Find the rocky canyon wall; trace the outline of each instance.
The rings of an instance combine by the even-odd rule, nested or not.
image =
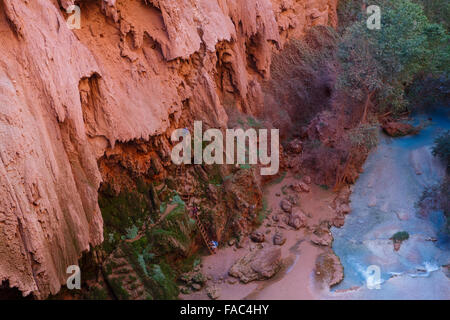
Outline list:
[[[76,264],[82,253],[103,242],[103,220],[98,204],[98,189],[103,180],[110,179],[114,172],[99,168],[102,158],[122,152],[125,144],[154,139],[157,161],[166,161],[170,148],[168,137],[174,127],[193,127],[193,120],[203,120],[208,127],[226,127],[230,110],[257,115],[263,106],[262,82],[270,77],[271,58],[289,39],[301,37],[309,27],[319,24],[336,26],[336,0],[84,0],[0,0],[0,54],[0,228],[0,282],[20,290],[24,296],[31,294],[38,299],[57,293],[67,277],[66,266]],[[81,7],[81,30],[70,30],[66,24],[66,8],[73,4]],[[130,157],[131,167],[147,169],[147,164]]]

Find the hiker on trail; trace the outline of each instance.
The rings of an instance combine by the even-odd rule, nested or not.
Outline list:
[[[211,240],[211,248],[215,251],[216,250],[218,246],[218,242],[213,240],[212,242]]]

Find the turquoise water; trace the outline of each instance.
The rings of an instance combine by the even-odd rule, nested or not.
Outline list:
[[[334,289],[343,290],[359,286],[360,290],[345,292],[346,298],[369,299],[450,299],[450,281],[441,270],[440,266],[450,263],[450,241],[448,236],[443,230],[445,222],[442,212],[433,212],[426,217],[420,216],[415,206],[425,188],[438,184],[444,176],[445,169],[442,163],[430,153],[435,138],[442,132],[450,129],[450,115],[448,110],[442,111],[426,116],[416,116],[415,123],[424,122],[431,116],[432,120],[418,135],[399,138],[390,138],[380,132],[380,143],[376,150],[371,153],[364,167],[364,171],[355,185],[351,198],[352,211],[346,218],[345,225],[341,228],[332,228],[334,240],[333,249],[339,257],[344,267],[344,281]],[[390,237],[398,231],[407,231],[411,237],[401,245],[400,251],[394,251]],[[372,284],[379,284],[378,289],[369,289],[366,284],[369,277]],[[368,270],[369,265],[380,271],[380,277]],[[428,241],[433,238],[438,241]]]

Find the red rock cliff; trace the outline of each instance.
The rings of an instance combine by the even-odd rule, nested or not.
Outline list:
[[[0,68],[0,261],[0,283],[6,280],[10,287],[17,287],[25,296],[31,293],[37,298],[44,298],[59,291],[61,284],[65,283],[67,265],[76,264],[82,252],[103,241],[102,218],[97,201],[97,191],[102,179],[96,160],[117,143],[164,134],[172,127],[194,119],[201,119],[212,126],[225,126],[227,118],[226,108],[233,107],[244,113],[257,113],[262,103],[261,81],[270,77],[271,56],[291,38],[300,38],[307,28],[317,24],[336,24],[336,0],[114,0],[81,1],[67,0],[0,0],[0,37],[2,42]],[[70,30],[67,26],[65,8],[75,3],[81,7],[81,30]]]

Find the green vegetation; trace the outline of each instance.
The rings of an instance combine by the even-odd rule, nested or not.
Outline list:
[[[359,126],[353,129],[349,130],[348,134],[352,147],[361,148],[365,148],[363,149],[369,150],[375,147],[378,143],[378,136],[377,132],[378,128],[376,125],[366,124],[360,124]]]
[[[367,14],[358,15],[355,22],[351,23],[343,32],[342,40],[339,46],[339,56],[342,68],[338,82],[339,87],[345,89],[350,96],[359,101],[364,102],[365,108],[363,115],[363,123],[367,112],[367,108],[375,101],[379,111],[390,111],[397,113],[405,111],[408,106],[408,102],[405,98],[405,90],[413,81],[416,76],[426,73],[437,74],[447,73],[450,63],[449,35],[443,25],[430,22],[421,6],[409,0],[377,0],[370,3],[372,5],[379,5],[382,13],[382,24],[380,30],[369,30],[366,25]]]
[[[396,242],[401,242],[409,239],[409,233],[405,231],[402,231],[395,233],[390,239]]]
[[[112,289],[119,300],[128,300],[130,297],[129,293],[122,287],[122,283],[121,285],[123,279],[118,278],[114,278],[109,281],[109,283]]]
[[[258,223],[261,224],[268,215],[269,215],[271,211],[268,206],[267,200],[268,199],[264,198],[262,200],[262,208],[259,210],[257,218],[258,218]]]
[[[185,213],[185,204],[177,193],[166,185],[158,191],[157,195],[152,196],[158,199],[151,199],[152,194],[150,186],[142,183],[134,190],[128,191],[124,190],[116,195],[106,186],[99,195],[99,204],[103,214],[105,241],[102,248],[109,254],[119,249],[124,253],[124,257],[137,276],[139,281],[144,284],[145,291],[149,299],[176,299],[178,295],[178,288],[176,284],[176,278],[178,274],[185,271],[189,263],[185,263],[182,267],[178,264],[170,261],[177,257],[185,255],[190,244],[191,234],[196,226]],[[129,293],[122,286],[123,281],[121,271],[126,269],[116,265],[112,262],[105,266],[105,273],[110,276],[111,289],[119,299],[130,299]],[[169,206],[174,206],[158,226],[148,229],[146,227],[157,221],[166,211]],[[137,239],[130,242],[125,242],[126,239]],[[131,287],[138,285],[134,282]],[[152,203],[158,204],[155,208]],[[191,268],[194,261],[191,261]]]
[[[435,144],[432,151],[433,155],[439,157],[447,166],[447,172],[449,172],[450,170],[450,131],[447,131],[435,140]]]
[[[88,295],[87,294],[86,299],[91,300],[106,300],[108,299],[108,295],[105,289],[95,286],[91,288],[90,289]]]

